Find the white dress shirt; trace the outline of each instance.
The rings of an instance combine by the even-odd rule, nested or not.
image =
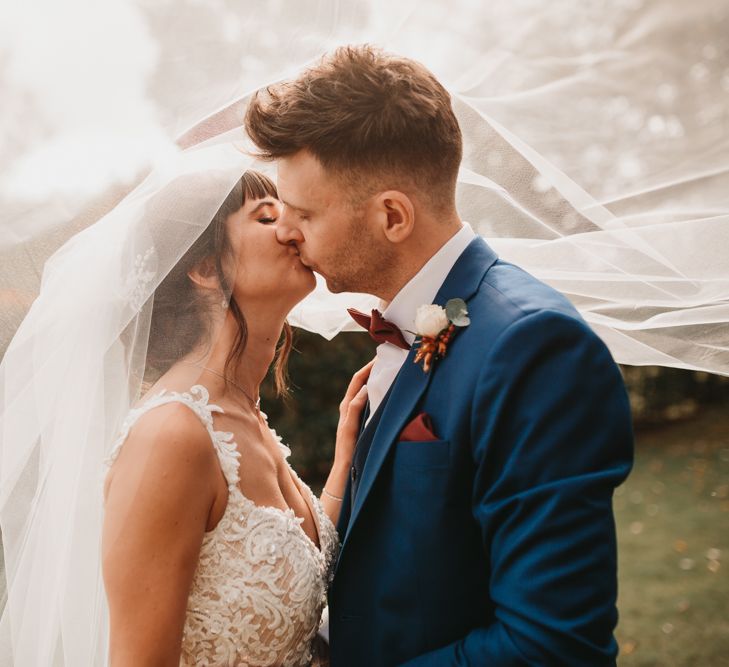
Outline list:
[[[408,331],[415,331],[415,317],[418,306],[432,304],[442,284],[460,256],[476,235],[468,223],[464,223],[463,227],[441,247],[420,270],[397,294],[389,304],[381,302],[380,307],[384,318],[400,328],[406,341],[412,345],[416,337]],[[370,408],[369,419],[374,415],[388,391],[408,355],[408,351],[386,341],[376,348],[376,357],[367,385]]]

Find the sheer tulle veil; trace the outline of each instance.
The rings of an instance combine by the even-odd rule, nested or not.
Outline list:
[[[275,176],[273,165],[257,164],[248,155],[240,121],[251,90],[291,75],[334,45],[367,41],[421,60],[448,86],[463,131],[465,152],[457,189],[459,211],[504,259],[517,263],[566,294],[610,348],[617,361],[636,365],[655,364],[729,374],[729,102],[729,6],[709,0],[620,0],[612,3],[524,0],[483,4],[466,0],[399,3],[321,1],[253,3],[132,3],[116,0],[103,8],[77,0],[61,8],[46,2],[30,3],[1,28],[0,81],[9,136],[0,138],[2,225],[0,231],[0,342],[5,350],[0,369],[0,514],[7,592],[0,619],[0,657],[3,665],[106,665],[107,613],[100,573],[103,465],[123,419],[143,386],[153,291],[208,224],[245,169],[252,165]],[[373,299],[365,295],[329,295],[321,286],[289,316],[293,324],[331,337],[352,326],[344,307],[367,308]]]

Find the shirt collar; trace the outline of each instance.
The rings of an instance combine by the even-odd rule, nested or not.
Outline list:
[[[381,309],[385,318],[400,328],[407,342],[413,344],[415,337],[411,332],[415,330],[415,315],[419,306],[432,303],[438,291],[458,259],[476,235],[469,223],[463,223],[462,228],[448,240],[400,290],[389,304],[381,303]]]

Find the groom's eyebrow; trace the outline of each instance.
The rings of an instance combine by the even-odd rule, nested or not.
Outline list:
[[[301,213],[309,213],[309,211],[308,210],[304,208],[291,203],[285,200],[281,199],[281,202],[287,207],[293,209],[298,212]]]

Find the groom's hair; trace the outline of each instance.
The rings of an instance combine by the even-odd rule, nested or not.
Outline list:
[[[316,157],[323,167],[357,195],[364,195],[363,189],[398,187],[400,183],[414,188],[439,212],[455,206],[455,186],[462,155],[462,135],[448,93],[431,72],[418,62],[386,52],[368,45],[342,47],[327,55],[297,78],[262,89],[251,100],[245,118],[245,128],[259,150],[259,157],[270,160],[290,156],[304,149]]]

